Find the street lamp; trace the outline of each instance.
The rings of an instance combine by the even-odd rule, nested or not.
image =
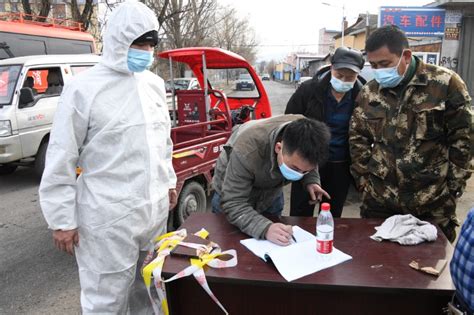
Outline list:
[[[341,46],[344,46],[344,37],[345,19],[345,5],[343,4],[341,8],[341,6],[337,6],[329,3],[323,2],[321,4],[328,6],[334,7],[342,9],[342,21],[341,42]]]

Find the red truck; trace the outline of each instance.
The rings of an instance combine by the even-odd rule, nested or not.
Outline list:
[[[162,52],[157,56],[168,60],[170,65],[171,99],[170,111],[173,127],[171,131],[171,137],[174,143],[173,164],[177,177],[178,203],[171,216],[170,227],[180,225],[188,215],[194,212],[207,212],[207,197],[211,192],[211,181],[217,158],[231,134],[233,126],[254,119],[266,118],[271,116],[271,109],[266,91],[260,79],[251,65],[242,57],[232,52],[217,48],[194,47],[171,50]],[[184,64],[199,82],[200,89],[177,91],[173,86],[173,76],[176,63]],[[249,74],[255,85],[255,90],[246,91],[236,90],[235,83],[242,74]]]

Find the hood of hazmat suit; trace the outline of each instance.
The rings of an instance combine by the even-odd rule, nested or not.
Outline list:
[[[151,239],[165,230],[168,213],[168,190],[176,186],[176,178],[172,165],[172,143],[170,137],[170,122],[163,79],[147,71],[133,73],[127,69],[127,52],[133,41],[147,32],[158,29],[158,22],[153,12],[143,4],[134,1],[124,3],[114,10],[108,21],[105,35],[103,56],[99,64],[79,74],[67,83],[60,98],[49,141],[45,169],[40,187],[40,200],[42,211],[50,229],[55,230],[79,229],[79,245],[75,250],[79,269],[91,270],[96,273],[115,273],[131,268],[137,261],[139,249],[146,249]],[[75,170],[78,165],[83,171],[77,179]]]

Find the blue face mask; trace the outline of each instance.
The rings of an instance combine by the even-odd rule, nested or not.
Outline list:
[[[138,49],[130,48],[129,47],[128,55],[127,59],[128,69],[133,72],[141,72],[147,69],[152,65],[153,61],[153,51],[146,51]]]
[[[282,174],[287,180],[292,181],[297,181],[303,178],[304,174],[301,173],[294,170],[290,168],[283,162],[279,167]]]
[[[345,82],[341,80],[334,77],[332,77],[330,81],[331,85],[336,92],[341,93],[345,93],[349,91],[354,87],[355,81],[353,82]]]
[[[398,73],[398,67],[400,64],[403,57],[403,51],[401,56],[399,61],[395,67],[386,68],[378,69],[373,69],[374,73],[375,79],[379,84],[382,88],[392,88],[398,86],[405,76]]]

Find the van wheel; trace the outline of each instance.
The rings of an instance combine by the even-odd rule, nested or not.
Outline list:
[[[184,186],[179,196],[178,200],[178,204],[175,210],[175,226],[180,226],[185,220],[189,216],[193,213],[202,213],[206,212],[207,208],[207,201],[205,191],[201,184],[195,181],[191,181]]]
[[[17,166],[15,165],[0,165],[0,175],[7,175],[13,173],[17,168]]]
[[[40,146],[38,150],[38,152],[35,158],[34,170],[37,177],[41,178],[44,171],[45,165],[46,153],[49,141],[44,141]]]

